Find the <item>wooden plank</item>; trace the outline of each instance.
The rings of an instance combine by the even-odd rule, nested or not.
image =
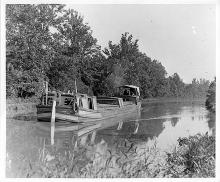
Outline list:
[[[114,109],[107,111],[108,110],[104,109],[103,112],[101,112],[103,116],[102,118],[93,119],[79,118],[81,122],[94,122],[110,119],[114,118],[117,119],[120,117],[126,116],[126,115],[131,113],[137,110],[138,110],[138,106],[133,104],[133,105],[128,106],[126,107]]]
[[[46,81],[45,85],[46,83],[45,87],[47,88],[45,88],[46,96],[46,104],[47,106],[48,94],[48,82]],[[44,102],[43,103],[44,105]]]
[[[56,115],[57,119],[64,120],[68,120],[74,122],[79,122],[79,117],[75,115],[69,115],[58,113]]]
[[[56,100],[53,100],[52,114],[51,119],[51,145],[54,145],[54,139],[55,125],[55,115],[56,109],[55,111],[56,105]]]
[[[77,125],[73,125],[71,126],[64,126],[56,127],[55,131],[57,132],[62,131],[72,131],[80,129],[79,128],[79,126]]]

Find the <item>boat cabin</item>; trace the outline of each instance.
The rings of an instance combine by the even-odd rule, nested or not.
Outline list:
[[[42,97],[41,101],[41,105],[47,106],[45,105],[48,105],[49,106],[53,104],[53,100],[56,100],[56,106],[69,106],[73,107],[76,112],[79,108],[86,109],[97,110],[97,101],[95,96],[89,96],[86,94],[79,94],[81,93],[73,94],[57,92],[53,91],[54,92],[48,92],[48,94],[44,94]]]
[[[140,101],[140,91],[139,87],[132,85],[123,85],[125,86],[121,86],[117,88],[117,96],[123,98],[123,101],[130,101],[136,103]]]
[[[119,91],[121,95],[132,96],[140,96],[140,92],[139,87],[131,85],[126,85],[118,87],[119,89]]]

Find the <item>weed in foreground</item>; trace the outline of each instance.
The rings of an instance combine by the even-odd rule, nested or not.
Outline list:
[[[167,159],[165,176],[174,177],[215,177],[215,139],[213,136],[209,136],[207,132],[205,135],[198,134],[193,136],[189,136],[188,138],[179,138],[178,140],[179,144],[178,145],[172,153],[167,153]]]
[[[50,148],[42,147],[38,152],[39,159],[35,162],[29,161],[26,167],[26,174],[21,177],[41,177],[48,178],[52,177],[57,178],[120,178],[128,178],[132,177],[136,178],[159,177],[215,177],[215,138],[206,134],[204,135],[199,134],[186,138],[179,138],[178,141],[179,142],[178,146],[174,147],[173,151],[165,154],[157,148],[156,144],[151,147],[140,145],[128,140],[123,140],[119,141],[115,144],[115,148],[108,148],[107,144],[103,142],[98,145],[84,146],[79,147],[77,150],[67,151],[64,153],[60,153],[54,148]]]

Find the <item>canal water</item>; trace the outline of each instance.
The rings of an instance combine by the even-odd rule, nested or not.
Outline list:
[[[166,150],[176,144],[179,137],[187,137],[198,133],[205,134],[207,131],[209,135],[215,135],[215,122],[213,118],[211,118],[203,103],[199,102],[189,103],[185,102],[181,103],[177,102],[159,103],[146,103],[148,102],[142,104],[141,112],[137,119],[128,121],[129,119],[120,126],[120,123],[110,127],[102,129],[97,131],[96,142],[103,140],[109,144],[110,146],[112,142],[121,139],[121,138],[128,139],[137,143],[139,142],[149,146],[155,145],[156,142],[157,147],[163,150]]]
[[[63,152],[76,150],[81,146],[86,146],[91,148],[97,145],[97,147],[93,149],[101,153],[107,151],[105,149],[116,150],[120,141],[125,141],[142,146],[142,145],[151,147],[155,145],[162,150],[166,151],[176,144],[179,137],[187,137],[199,133],[204,134],[208,132],[209,135],[215,135],[215,124],[214,118],[212,115],[212,118],[202,102],[161,102],[163,103],[143,102],[140,112],[131,113],[124,119],[120,119],[110,123],[106,121],[94,128],[87,127],[79,133],[72,131],[55,133],[55,146],[59,151]],[[7,121],[7,157],[9,162],[7,163],[8,171],[13,169],[16,170],[23,167],[18,163],[21,161],[35,161],[40,159],[39,155],[42,154],[41,148],[50,145],[50,133],[36,127],[36,120],[30,120],[26,121],[20,120]],[[9,176],[23,176],[22,172],[18,172],[13,175],[8,173]]]

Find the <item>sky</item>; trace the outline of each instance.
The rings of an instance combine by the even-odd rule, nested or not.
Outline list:
[[[114,43],[118,43],[122,34],[128,32],[133,35],[134,39],[139,39],[139,47],[140,51],[146,53],[149,58],[159,60],[165,68],[169,76],[175,73],[178,73],[185,83],[191,83],[193,78],[202,78],[209,79],[210,81],[214,79],[216,68],[215,64],[216,56],[216,37],[215,33],[216,29],[215,20],[215,5],[203,4],[199,5],[187,4],[178,5],[160,4],[150,5],[152,4],[107,4],[103,5],[95,4],[68,4],[67,7],[78,11],[84,18],[84,23],[88,23],[93,32],[93,36],[98,39],[98,43],[104,50],[110,40]]]

